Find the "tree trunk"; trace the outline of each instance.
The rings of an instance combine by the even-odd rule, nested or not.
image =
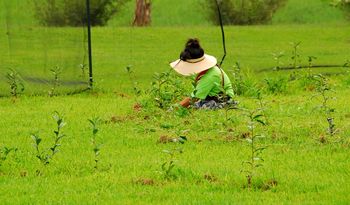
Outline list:
[[[136,0],[135,17],[134,16],[133,26],[146,26],[150,25],[151,21],[151,1],[149,0]]]

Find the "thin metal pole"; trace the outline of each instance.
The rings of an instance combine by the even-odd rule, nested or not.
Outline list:
[[[223,25],[222,17],[220,8],[218,0],[215,0],[218,12],[219,21],[221,29],[222,36],[222,40],[223,46],[224,54],[219,64],[220,68],[226,56],[226,50],[225,35]]]
[[[90,9],[90,0],[86,0],[87,19],[88,27],[88,46],[89,64],[89,87],[92,88],[93,86],[93,77],[92,60],[92,54],[91,37],[91,26]]]

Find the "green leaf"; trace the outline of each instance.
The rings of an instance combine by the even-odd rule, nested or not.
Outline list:
[[[249,138],[247,138],[246,141],[250,144],[254,143],[253,142],[253,140]]]
[[[244,161],[243,160],[242,165],[247,164],[252,165],[252,162],[250,161]]]
[[[266,123],[259,119],[256,119],[256,121],[265,126],[266,124]]]
[[[256,149],[255,148],[254,153],[261,152],[267,148],[265,147],[261,147]]]
[[[253,120],[255,120],[263,116],[262,114],[258,114],[260,115],[255,115],[253,118]]]

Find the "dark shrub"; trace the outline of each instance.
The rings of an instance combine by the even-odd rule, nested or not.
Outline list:
[[[81,26],[87,23],[86,7],[86,0],[34,0],[35,11],[36,17],[42,25],[51,26]],[[93,26],[98,25],[102,26],[106,24],[111,17],[118,11],[122,4],[130,0],[90,0],[91,23]]]
[[[282,6],[288,0],[219,0],[219,3],[222,15],[223,23],[225,24],[240,25],[263,24],[269,22],[276,10]],[[216,4],[214,0],[207,0],[208,7],[210,20],[217,24],[219,23],[217,8]]]

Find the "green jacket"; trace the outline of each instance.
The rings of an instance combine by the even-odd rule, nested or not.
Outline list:
[[[211,68],[202,76],[200,78],[196,83],[195,81],[195,88],[192,94],[191,95],[192,98],[197,98],[202,100],[206,99],[207,96],[217,96],[224,91],[225,91],[226,95],[231,97],[232,98],[234,97],[234,93],[232,87],[231,81],[230,80],[224,71],[221,72],[219,68],[216,66]],[[222,73],[224,76],[224,86],[222,86]]]

